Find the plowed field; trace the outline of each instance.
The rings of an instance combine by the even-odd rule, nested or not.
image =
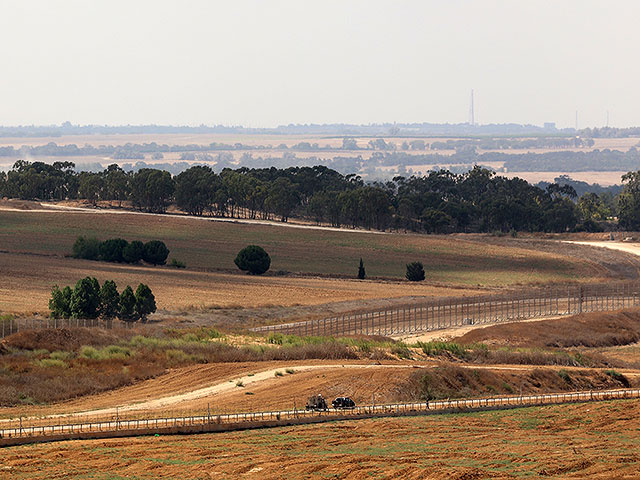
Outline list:
[[[637,478],[640,465],[640,400],[529,408],[504,411],[440,416],[378,419],[216,434],[82,441],[4,448],[0,462],[0,479],[183,479],[248,478],[265,479],[336,478],[352,480],[370,479],[506,479],[521,478],[588,479]]]

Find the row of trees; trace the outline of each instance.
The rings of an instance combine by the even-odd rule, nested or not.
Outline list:
[[[125,322],[146,321],[148,315],[156,311],[156,305],[155,298],[151,290],[147,285],[140,283],[135,291],[128,285],[120,294],[114,281],[108,280],[101,286],[95,277],[87,277],[79,280],[73,288],[66,286],[61,291],[57,285],[53,287],[49,304],[50,313],[53,318],[81,318],[92,319],[101,318],[107,320],[118,318]]]
[[[396,177],[391,181],[366,183],[358,176],[341,174],[324,166],[222,170],[219,174],[207,166],[194,166],[173,177],[167,171],[145,168],[135,173],[126,173],[115,164],[99,173],[74,173],[71,164],[65,162],[49,165],[19,161],[4,179],[0,175],[0,189],[4,195],[27,199],[84,198],[95,203],[100,200],[121,202],[128,200],[136,208],[152,212],[164,212],[173,202],[180,209],[192,215],[276,219],[285,222],[293,216],[333,225],[380,229],[404,229],[431,233],[501,231],[519,230],[530,231],[558,231],[599,228],[596,223],[616,215],[621,219],[620,225],[626,228],[635,228],[630,205],[640,201],[640,192],[631,181],[636,174],[624,176],[628,183],[618,200],[591,193],[578,200],[574,188],[553,183],[543,188],[532,185],[521,179],[497,176],[490,170],[478,167],[460,175],[446,170],[432,171],[426,176]]]
[[[79,236],[74,243],[71,255],[75,258],[91,260],[98,260],[110,262],[127,263],[137,263],[142,260],[153,265],[164,265],[169,254],[169,250],[163,242],[158,240],[154,240],[144,243],[140,241],[129,241],[119,238],[101,241],[96,238],[92,237]]]

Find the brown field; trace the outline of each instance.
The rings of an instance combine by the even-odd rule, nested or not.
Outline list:
[[[143,215],[131,213],[98,213],[59,211],[40,212],[26,211],[0,211],[0,312],[30,313],[46,311],[51,286],[73,284],[80,278],[91,274],[100,280],[114,279],[121,288],[128,284],[148,283],[156,294],[159,308],[172,311],[246,307],[303,306],[360,300],[417,296],[446,296],[478,293],[478,288],[554,282],[599,281],[621,274],[610,267],[616,263],[611,257],[625,257],[625,253],[607,252],[608,257],[597,248],[586,262],[583,253],[587,247],[548,243],[546,252],[523,242],[510,244],[505,239],[499,247],[484,241],[482,237],[452,237],[296,228],[283,226],[219,222],[182,216]],[[130,240],[163,239],[171,250],[170,257],[186,262],[187,270],[90,262],[66,257],[78,235],[96,236],[101,239],[120,237]],[[272,256],[271,270],[266,276],[254,277],[241,274],[232,262],[238,250],[249,244],[261,244]],[[414,285],[403,280],[405,262],[423,260],[428,281]],[[353,280],[360,256],[364,259],[369,280],[362,282]]]
[[[62,256],[70,253],[74,241],[80,235],[95,236],[101,239],[120,237],[130,240],[162,239],[171,251],[169,256],[184,261],[189,268],[212,270],[237,271],[233,261],[237,252],[248,244],[261,244],[272,256],[271,272],[284,271],[299,273],[351,277],[356,274],[359,257],[364,259],[368,277],[403,279],[407,261],[422,260],[429,280],[454,285],[470,285],[503,286],[512,284],[606,278],[609,274],[598,263],[599,258],[585,261],[582,247],[572,247],[555,243],[557,254],[551,248],[546,252],[512,246],[506,241],[499,248],[485,244],[480,236],[470,237],[471,241],[462,236],[445,236],[357,231],[345,229],[340,231],[244,223],[220,222],[205,217],[197,218],[182,216],[142,215],[120,211],[87,212],[57,211],[44,212],[0,210],[0,243],[2,251]]]
[[[0,465],[0,479],[15,479],[165,479],[260,478],[264,479],[335,478],[358,480],[367,478],[390,479],[507,479],[520,478],[587,479],[638,478],[640,459],[638,452],[640,400],[623,400],[591,404],[564,405],[467,414],[336,422],[324,424],[216,434],[79,441],[4,448]]]
[[[130,284],[134,290],[139,282],[147,283],[153,290],[159,309],[173,312],[188,311],[203,311],[228,308],[244,308],[312,306],[336,302],[414,296],[438,297],[479,293],[473,289],[455,289],[424,284],[412,284],[401,282],[379,282],[350,280],[346,279],[251,276],[238,273],[220,273],[153,267],[123,265],[55,257],[6,253],[0,253],[0,312],[22,314],[47,313],[51,287],[56,284],[60,286],[73,285],[79,279],[89,275],[94,276],[102,283],[110,278],[117,283],[119,290]]]

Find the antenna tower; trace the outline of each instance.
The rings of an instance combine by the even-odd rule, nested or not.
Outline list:
[[[472,88],[471,92],[470,103],[469,122],[470,125],[473,126],[475,125],[474,110],[474,91]]]

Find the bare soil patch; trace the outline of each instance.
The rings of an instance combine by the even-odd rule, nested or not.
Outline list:
[[[558,319],[504,324],[475,329],[453,340],[465,344],[480,343],[527,347],[552,347],[556,348],[577,347],[597,347],[632,344],[640,340],[640,308],[615,312],[594,312]]]

